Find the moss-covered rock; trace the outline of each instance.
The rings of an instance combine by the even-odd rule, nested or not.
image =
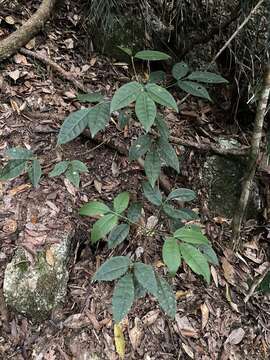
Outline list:
[[[23,248],[19,248],[16,252],[12,260],[7,266],[5,271],[3,288],[6,304],[18,312],[23,314],[37,321],[41,321],[47,318],[52,310],[64,301],[67,289],[68,273],[66,266],[68,260],[70,244],[73,233],[70,229],[70,231],[57,231],[54,237],[58,239],[58,244],[53,244],[37,253],[34,265],[30,264]]]
[[[202,179],[205,187],[206,187],[209,199],[209,203],[208,203],[210,211],[215,215],[223,216],[227,218],[232,218],[236,207],[238,206],[240,196],[243,177],[245,173],[247,165],[247,158],[233,156],[233,157],[214,155],[208,157],[204,164],[204,167],[202,173]],[[254,183],[247,210],[247,218],[252,218],[256,217],[259,209],[257,185]],[[220,146],[225,149],[230,149],[237,148],[241,145],[233,139],[220,138],[219,141]]]

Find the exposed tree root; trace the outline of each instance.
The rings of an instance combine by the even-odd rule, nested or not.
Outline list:
[[[5,40],[0,41],[0,61],[10,57],[12,55],[17,52],[20,48],[24,46],[42,29],[45,23],[49,18],[56,3],[56,0],[43,0],[40,6],[36,12],[17,30],[4,39]]]

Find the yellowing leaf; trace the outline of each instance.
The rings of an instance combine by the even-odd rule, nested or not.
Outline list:
[[[116,351],[121,359],[124,359],[125,353],[125,341],[121,324],[115,324],[114,327],[114,339],[115,343]]]

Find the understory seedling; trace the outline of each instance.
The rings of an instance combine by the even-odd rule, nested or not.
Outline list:
[[[30,180],[34,187],[37,187],[42,174],[41,166],[39,161],[32,151],[26,148],[15,147],[13,148],[9,148],[6,152],[6,156],[8,160],[7,164],[0,170],[0,180],[5,181],[9,180],[18,176],[25,172],[27,172]]]
[[[209,264],[218,265],[218,259],[206,236],[201,231],[200,226],[184,224],[171,234],[159,233],[157,228],[149,229],[137,223],[142,213],[142,206],[138,203],[131,204],[129,208],[129,192],[123,192],[116,196],[112,204],[107,205],[99,201],[92,201],[82,206],[79,212],[83,216],[101,217],[93,225],[91,231],[91,242],[95,243],[102,239],[107,239],[109,249],[117,246],[127,239],[130,231],[130,224],[138,226],[145,237],[153,238],[155,234],[161,235],[164,240],[162,251],[162,259],[172,277],[176,275],[183,259],[193,272],[203,277],[206,282],[210,283],[210,273]],[[93,279],[99,281],[112,281],[121,277],[115,287],[113,298],[113,316],[115,321],[120,322],[130,309],[134,300],[138,297],[136,294],[143,296],[148,292],[157,298],[162,309],[171,317],[175,317],[175,298],[173,292],[168,283],[157,275],[151,265],[147,265],[140,263],[132,263],[129,257],[118,256],[108,259],[98,270]],[[143,183],[145,197],[160,209],[167,205],[167,202],[172,200],[189,201],[195,199],[195,193],[188,189],[179,188],[172,191],[166,199],[162,200],[162,195],[157,188],[153,189],[149,183]],[[172,213],[177,213],[177,219],[181,213],[181,220],[185,221],[186,213],[173,207]]]
[[[60,162],[55,165],[53,170],[49,173],[49,177],[56,177],[61,175],[64,174],[65,176],[74,186],[79,187],[80,183],[80,173],[84,173],[89,171],[86,165],[82,162],[78,160],[73,160],[71,161],[65,160]]]

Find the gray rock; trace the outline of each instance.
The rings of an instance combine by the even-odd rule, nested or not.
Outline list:
[[[47,318],[52,310],[63,302],[67,290],[68,272],[66,267],[68,259],[71,239],[73,235],[73,231],[69,229],[62,231],[55,231],[49,236],[53,244],[46,248],[37,252],[35,259],[34,264],[30,263],[28,255],[23,248],[19,248],[16,252],[12,260],[7,266],[5,271],[3,289],[6,304],[14,309],[18,312],[23,314],[37,321],[41,321]]]
[[[208,203],[210,211],[215,215],[223,216],[231,219],[238,204],[241,192],[241,183],[247,167],[247,159],[242,157],[231,157],[225,156],[213,155],[206,159],[202,172],[202,181],[207,190],[208,196]],[[257,213],[260,208],[260,204],[258,192],[258,187],[256,183],[254,183],[247,210],[247,218],[253,218],[257,216]],[[219,141],[220,146],[224,149],[230,149],[237,148],[241,145],[236,140],[230,139],[220,138]]]

